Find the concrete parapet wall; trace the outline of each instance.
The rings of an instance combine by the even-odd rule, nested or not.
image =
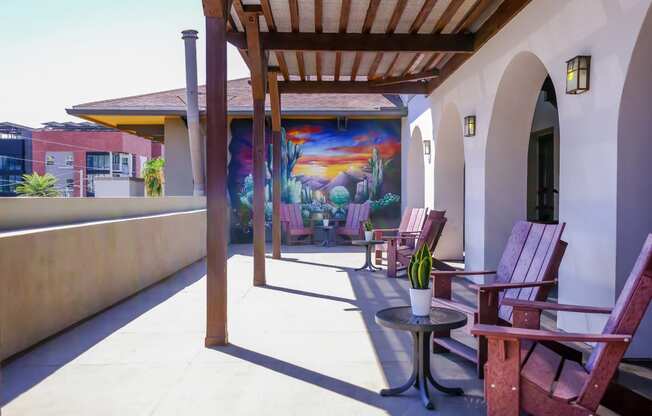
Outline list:
[[[126,219],[116,219],[0,233],[0,359],[5,359],[159,281],[206,255],[206,210],[196,210],[144,216]]]

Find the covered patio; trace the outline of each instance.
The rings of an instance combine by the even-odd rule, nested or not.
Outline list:
[[[205,319],[206,261],[200,261],[184,269],[162,282],[38,346],[13,360],[3,368],[2,415],[39,414],[94,415],[263,414],[371,414],[412,415],[429,413],[421,404],[416,390],[399,397],[380,397],[379,390],[405,379],[411,370],[411,347],[409,334],[383,328],[374,323],[374,313],[383,307],[405,305],[408,301],[406,279],[387,279],[383,273],[355,272],[363,257],[359,249],[348,247],[286,247],[283,260],[267,259],[269,277],[265,287],[252,287],[247,277],[252,266],[251,245],[230,246],[228,265],[231,277],[229,285],[230,345],[203,349]],[[440,414],[473,415],[484,412],[482,381],[475,378],[475,367],[456,355],[433,355],[433,372],[442,383],[462,387],[467,395],[460,397],[446,397],[440,393],[431,393]]]

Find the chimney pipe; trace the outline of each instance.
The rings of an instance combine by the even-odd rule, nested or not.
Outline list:
[[[194,186],[193,191],[193,196],[201,196],[205,195],[204,168],[204,149],[199,120],[197,68],[196,40],[198,39],[197,30],[185,30],[181,33],[185,44],[186,91],[187,123],[189,138],[189,142],[191,162]]]

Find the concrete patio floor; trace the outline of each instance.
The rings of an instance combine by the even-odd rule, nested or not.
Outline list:
[[[475,376],[474,366],[451,354],[432,356],[432,372],[443,385],[463,387],[466,394],[460,397],[450,397],[431,390],[437,411],[431,413],[423,408],[414,389],[399,397],[380,397],[377,391],[390,385],[395,386],[407,379],[411,366],[409,334],[379,327],[374,321],[374,313],[381,308],[408,304],[406,279],[388,279],[383,272],[354,272],[365,260],[358,247],[285,247],[284,260],[268,260],[267,287],[252,288],[252,260],[249,246],[232,246],[229,261],[229,328],[231,346],[207,349],[203,347],[205,320],[205,261],[196,263],[164,281],[46,342],[8,363],[2,370],[2,415],[313,415],[471,415],[484,414],[482,383]]]

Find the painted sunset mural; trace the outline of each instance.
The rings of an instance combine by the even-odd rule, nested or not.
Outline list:
[[[318,120],[284,120],[282,133],[281,198],[283,202],[300,204],[305,223],[311,219],[331,218],[338,219],[346,218],[348,204],[370,202],[372,223],[378,228],[396,226],[400,218],[400,191],[401,171],[400,120],[349,120],[345,129],[338,129],[337,119]],[[231,122],[231,136],[228,186],[231,205],[231,238],[234,243],[251,242],[252,235],[251,226],[253,195],[251,131],[251,119],[236,119]],[[266,135],[267,152],[266,219],[269,228],[271,222],[272,205],[271,160],[271,135],[269,130]]]

